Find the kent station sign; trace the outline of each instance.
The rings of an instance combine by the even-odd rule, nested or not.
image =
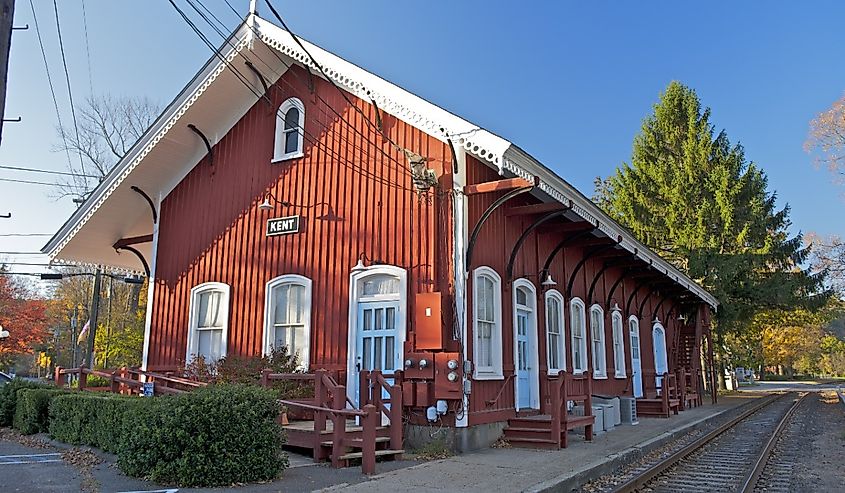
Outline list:
[[[267,220],[266,236],[274,236],[298,233],[300,228],[300,218],[299,214],[294,216],[290,216],[277,218],[272,218]]]

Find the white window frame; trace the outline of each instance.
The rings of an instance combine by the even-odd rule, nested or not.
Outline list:
[[[621,313],[618,309],[612,311],[611,319],[612,323],[612,331],[614,355],[614,378],[627,378],[626,370],[624,336],[624,321]]]
[[[191,361],[197,354],[198,347],[198,319],[196,311],[198,308],[197,303],[200,295],[206,292],[213,291],[219,291],[223,294],[221,298],[221,306],[223,310],[221,341],[221,359],[226,357],[227,353],[228,330],[229,322],[230,295],[231,289],[228,284],[217,282],[206,282],[193,287],[190,292],[189,314],[188,337],[186,353],[186,363]]]
[[[566,362],[565,325],[565,304],[564,299],[561,293],[554,289],[545,292],[544,300],[546,323],[547,364],[549,375],[557,375],[561,370],[565,371],[567,367]],[[551,354],[552,349],[551,338],[551,334],[549,330],[549,300],[556,300],[561,310],[557,315],[558,319],[558,326],[560,331],[558,339],[559,367],[552,367],[551,362],[552,361]]]
[[[576,297],[570,301],[570,332],[572,351],[572,356],[573,374],[580,374],[587,371],[587,345],[586,341],[587,335],[586,307],[582,300]],[[577,311],[581,316],[581,335],[580,342],[576,340],[574,322],[574,317]],[[580,350],[582,355],[581,362],[583,366],[575,368],[576,361],[575,354],[576,344]]]
[[[271,162],[275,163],[304,156],[304,143],[305,109],[304,105],[301,100],[295,97],[291,97],[282,103],[276,114],[274,138],[273,157]],[[299,112],[298,128],[294,130],[298,134],[297,150],[289,153],[285,152],[286,135],[285,126],[285,116],[291,108],[296,108]]]
[[[479,330],[478,325],[478,292],[477,287],[482,277],[489,277],[493,282],[494,324],[491,334],[491,366],[481,366],[475,363],[473,379],[478,380],[504,380],[502,358],[502,286],[501,277],[490,267],[482,266],[473,270],[473,354],[476,353]]]
[[[272,292],[277,288],[286,284],[301,286],[305,289],[305,296],[303,301],[305,317],[303,321],[304,329],[304,337],[307,342],[306,347],[300,351],[298,369],[308,371],[310,359],[312,304],[312,280],[304,276],[293,274],[285,274],[272,279],[266,284],[263,340],[263,354],[268,355],[275,341],[274,319],[275,309],[275,298]]]
[[[592,346],[592,353],[593,375],[593,379],[607,379],[607,366],[605,338],[605,329],[604,310],[600,305],[595,304],[590,307],[590,335]],[[592,325],[593,313],[598,313],[599,326],[597,331]],[[594,337],[597,333],[600,337],[600,341],[596,341]],[[597,346],[601,351],[597,353],[596,348]]]

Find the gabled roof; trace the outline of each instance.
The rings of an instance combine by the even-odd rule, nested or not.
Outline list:
[[[191,122],[201,129],[215,145],[258,99],[217,56],[213,56],[156,121],[42,250],[52,258],[70,262],[111,266],[132,271],[139,271],[140,265],[132,255],[114,253],[110,247],[119,238],[151,234],[153,229],[149,210],[143,200],[131,187],[136,185],[160,202],[184,177],[206,152],[204,145],[186,126]],[[480,160],[497,169],[500,174],[538,180],[538,188],[549,198],[570,206],[581,217],[594,223],[602,233],[612,238],[622,238],[620,246],[662,272],[715,308],[719,301],[666,261],[649,250],[566,181],[513,143],[403,89],[311,43],[299,39],[336,85],[364,100],[374,100],[380,109],[444,142],[448,138]],[[227,63],[241,67],[246,60],[252,61],[273,83],[287,68],[269,50],[275,50],[287,60],[311,68],[316,75],[322,77],[316,66],[287,31],[257,16],[251,16],[237,28],[219,51]],[[261,92],[258,82],[254,81],[257,92]]]

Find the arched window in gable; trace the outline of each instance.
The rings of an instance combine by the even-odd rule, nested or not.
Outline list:
[[[304,142],[305,108],[301,100],[297,98],[288,98],[280,107],[276,116],[276,121],[273,162],[296,158],[303,156],[304,152],[303,146]]]

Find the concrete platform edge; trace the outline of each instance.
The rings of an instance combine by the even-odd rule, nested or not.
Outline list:
[[[523,491],[532,493],[563,492],[569,493],[576,490],[583,484],[594,478],[611,473],[625,465],[638,460],[644,456],[668,443],[672,440],[696,429],[705,423],[727,412],[747,406],[756,399],[752,399],[751,402],[732,408],[723,410],[680,427],[671,430],[614,454],[608,455],[604,461],[591,463],[578,470],[560,475],[555,478],[532,485]],[[650,419],[662,419],[660,418],[646,418]]]

